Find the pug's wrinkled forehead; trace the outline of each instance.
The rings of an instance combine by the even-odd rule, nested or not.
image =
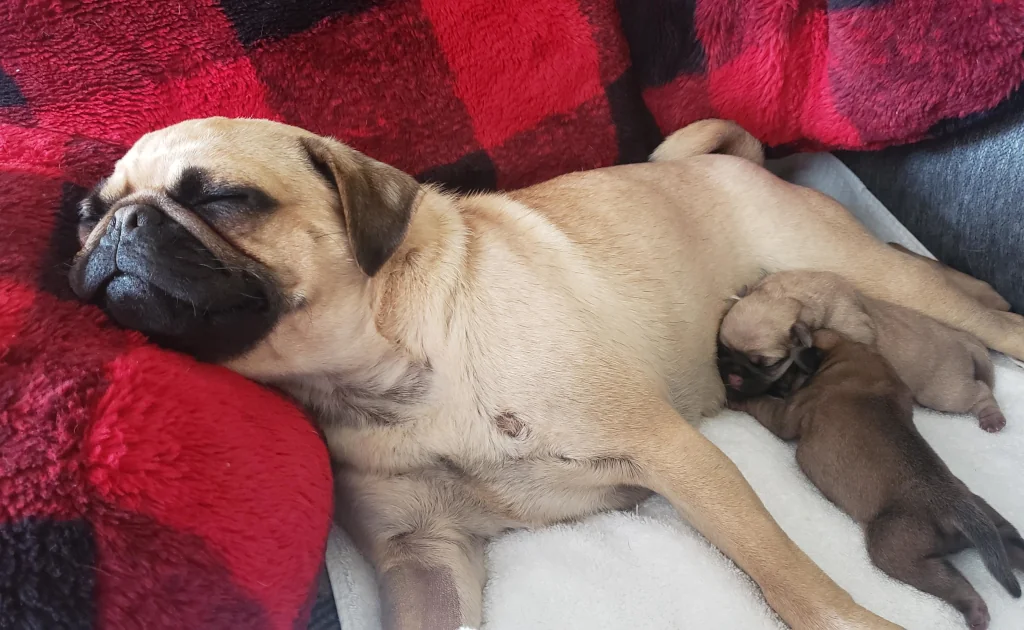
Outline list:
[[[289,165],[300,161],[302,148],[296,138],[260,121],[250,121],[260,132],[254,133],[232,124],[230,119],[214,119],[188,121],[143,135],[116,164],[112,173],[98,184],[80,206],[80,236],[84,242],[89,230],[110,210],[140,198],[157,199],[165,196],[186,206],[202,205],[217,201],[252,202],[231,204],[234,210],[265,210],[271,205],[288,192]],[[274,162],[268,162],[267,155],[279,156]],[[211,219],[222,218],[211,213]]]

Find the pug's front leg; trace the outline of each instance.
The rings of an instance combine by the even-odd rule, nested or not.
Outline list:
[[[477,506],[444,475],[404,475],[381,477],[336,474],[337,500],[336,519],[376,569],[380,595],[383,630],[456,630],[461,627],[479,628],[482,622],[482,596],[485,579],[484,543],[495,532],[472,530],[468,522],[485,522]]]
[[[384,630],[455,630],[461,627],[479,628],[482,620],[482,593],[484,580],[483,545],[482,540],[428,537],[420,537],[391,543],[403,548],[394,557],[378,559],[380,587],[382,622]]]
[[[634,400],[629,408],[636,416],[608,424],[606,432],[594,432],[595,446],[607,449],[631,461],[634,476],[622,482],[646,487],[664,496],[703,535],[751,577],[760,587],[768,603],[789,626],[797,630],[895,630],[899,627],[862,608],[821,570],[785,533],[773,519],[738,469],[721,451],[666,403],[652,397],[650,406]]]

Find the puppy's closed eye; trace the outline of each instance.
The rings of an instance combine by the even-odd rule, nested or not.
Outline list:
[[[749,359],[752,364],[762,367],[772,367],[778,364],[783,359],[779,358],[773,358],[764,356],[764,355],[755,354],[749,356]]]

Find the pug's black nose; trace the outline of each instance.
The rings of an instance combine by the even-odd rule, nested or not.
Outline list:
[[[123,236],[139,227],[157,225],[162,222],[162,215],[158,209],[148,205],[132,205],[118,209],[115,213],[114,218],[120,229]]]

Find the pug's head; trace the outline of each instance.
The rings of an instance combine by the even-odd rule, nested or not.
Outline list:
[[[114,172],[81,203],[79,236],[82,247],[70,271],[70,285],[81,299],[99,304],[119,324],[142,331],[161,344],[208,361],[233,362],[259,349],[262,371],[303,369],[301,365],[269,367],[277,360],[315,366],[327,343],[348,332],[357,338],[373,321],[365,306],[369,281],[384,267],[402,244],[421,190],[415,179],[335,141],[271,121],[214,118],[184,122],[143,136],[116,165]]]

